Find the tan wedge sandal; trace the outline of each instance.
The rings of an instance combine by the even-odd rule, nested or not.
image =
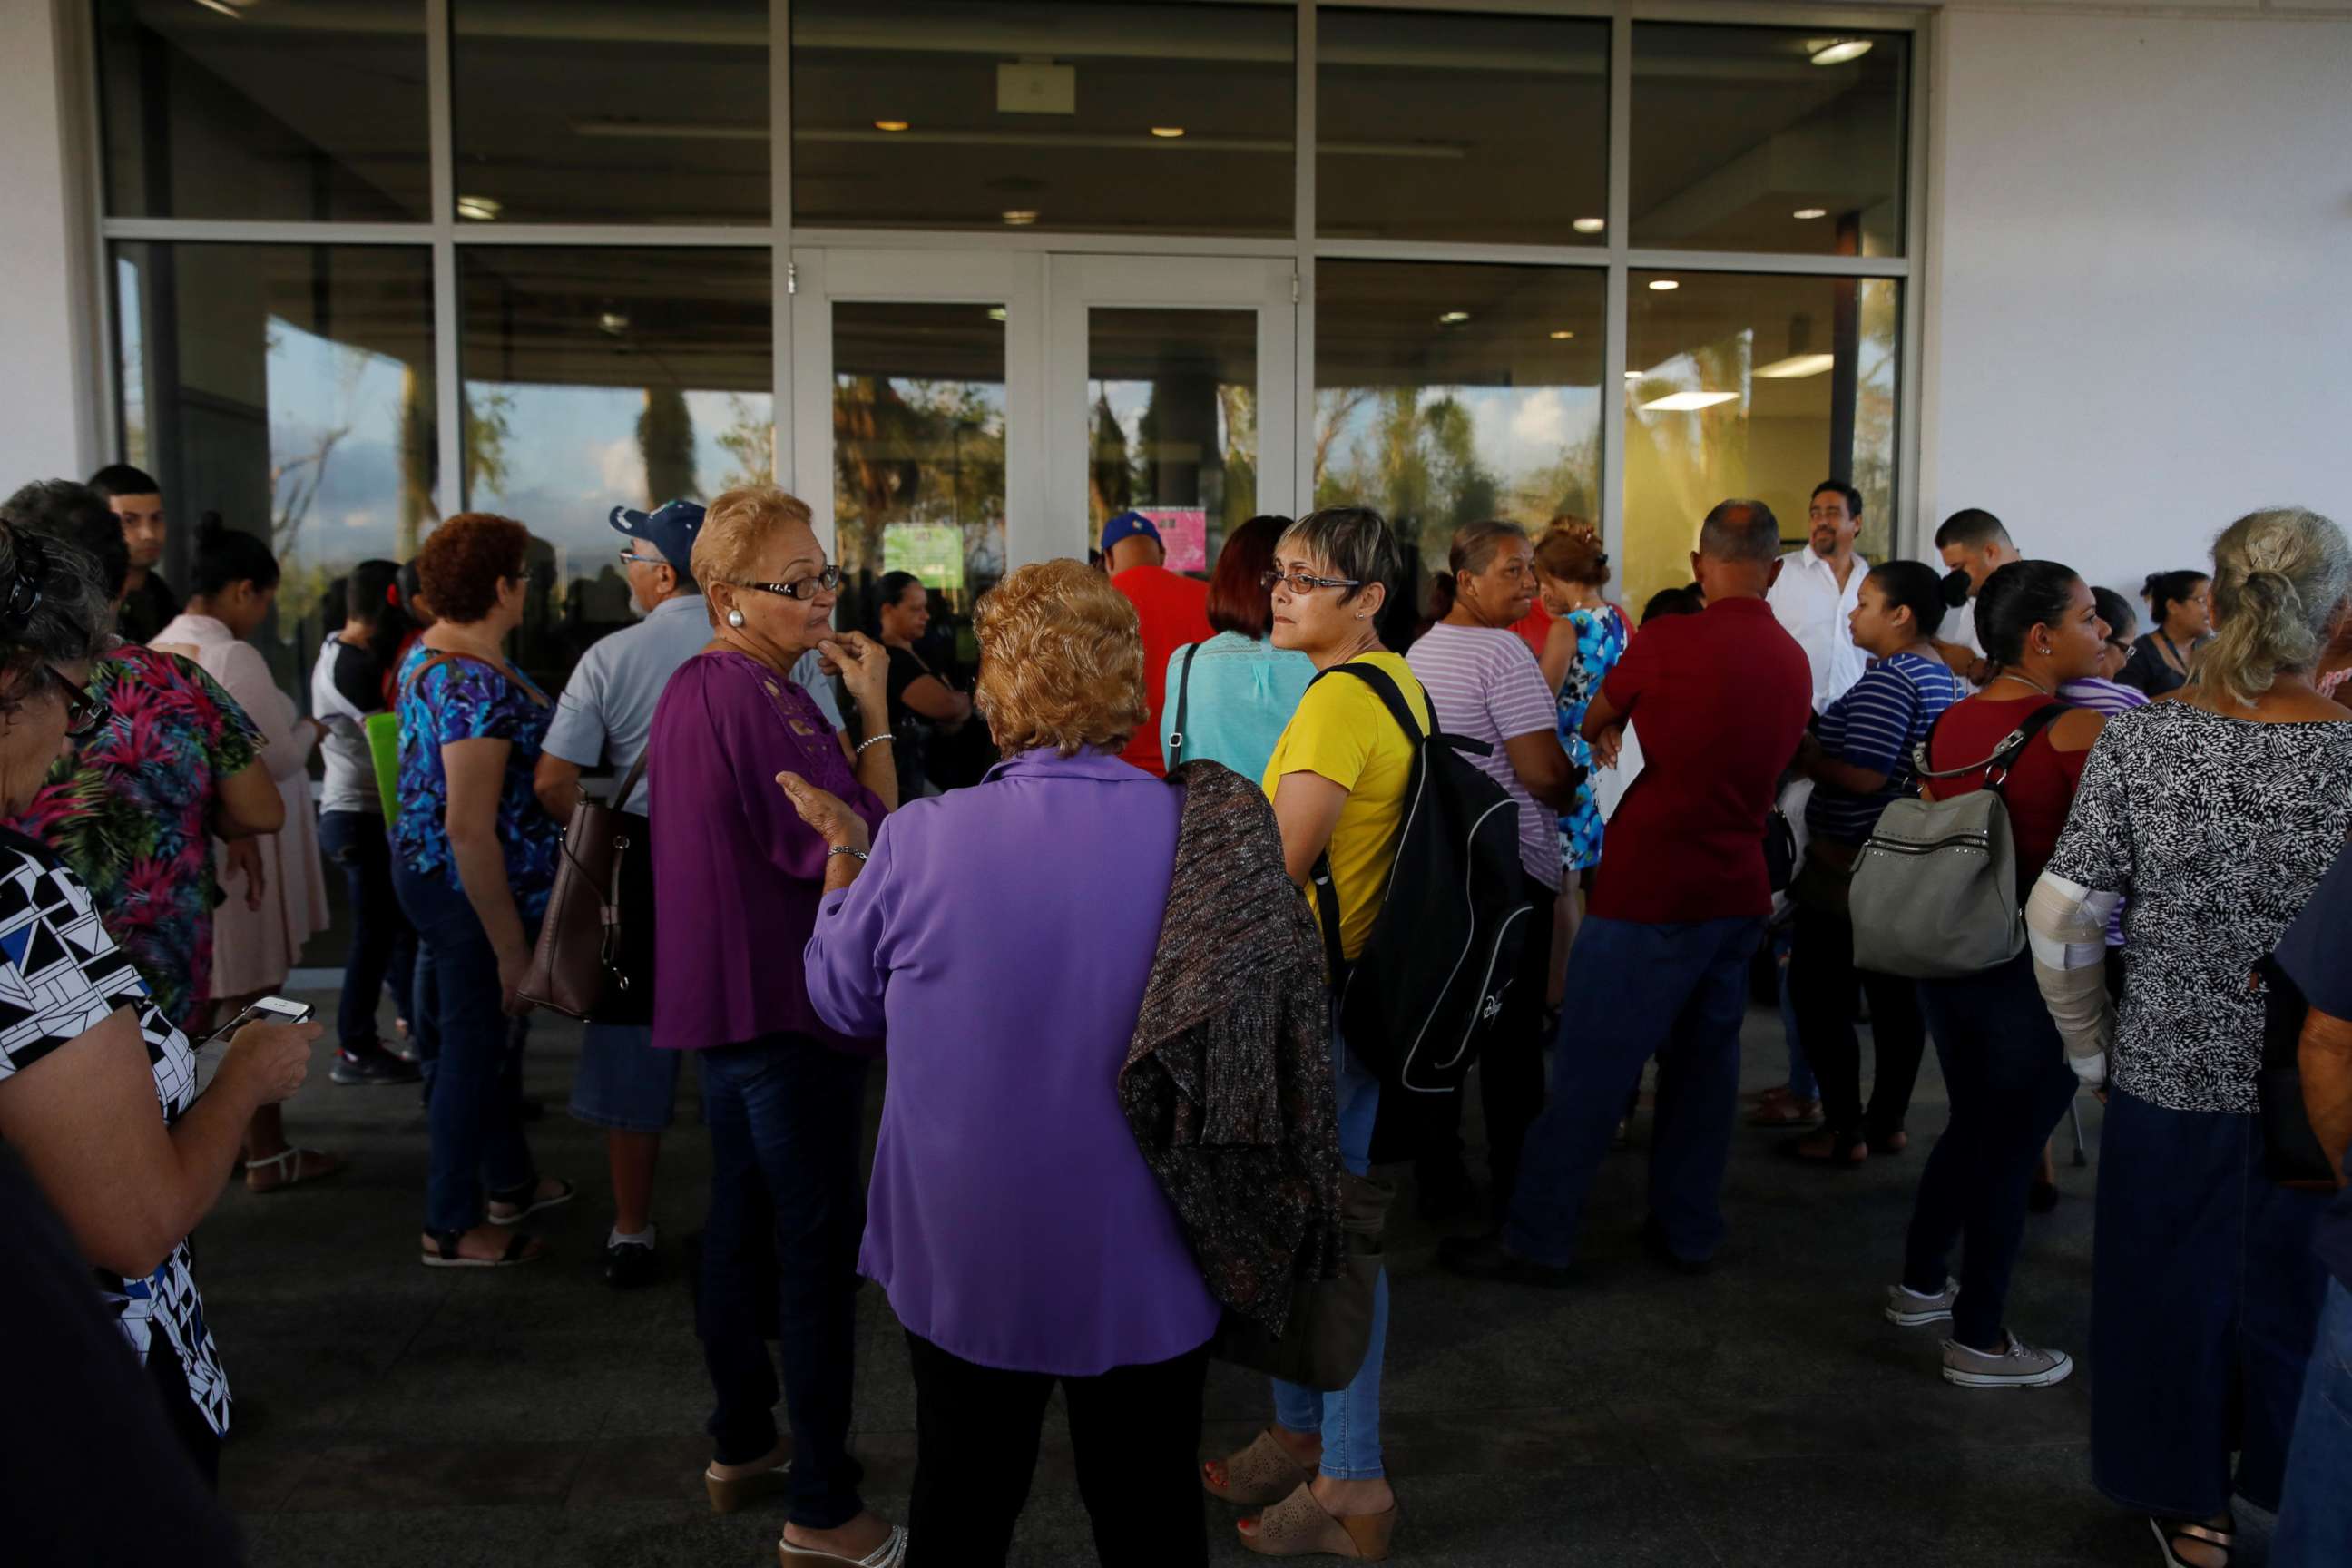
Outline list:
[[[1294,1458],[1270,1428],[1264,1429],[1249,1446],[1222,1460],[1205,1461],[1202,1467],[1202,1484],[1209,1494],[1227,1502],[1245,1507],[1262,1507],[1279,1501],[1313,1479],[1314,1470]]]
[[[783,1494],[789,1486],[791,1461],[787,1457],[771,1468],[739,1477],[724,1478],[716,1473],[716,1462],[705,1471],[706,1489],[713,1510],[718,1514],[730,1514],[754,1502]]]
[[[1256,1518],[1254,1528],[1242,1528],[1239,1532],[1243,1545],[1256,1554],[1281,1557],[1323,1554],[1355,1560],[1381,1561],[1389,1557],[1400,1512],[1395,1503],[1380,1514],[1337,1518],[1327,1512],[1314,1496],[1309,1484],[1301,1484],[1294,1492]]]

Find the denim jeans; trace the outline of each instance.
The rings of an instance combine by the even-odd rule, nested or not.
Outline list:
[[[1346,1389],[1327,1393],[1276,1379],[1272,1382],[1277,1424],[1293,1432],[1319,1434],[1322,1440],[1321,1474],[1339,1479],[1375,1479],[1385,1475],[1380,1436],[1380,1393],[1389,1308],[1389,1280],[1384,1266],[1376,1279],[1370,1338],[1363,1363]],[[1335,1005],[1332,1039],[1339,1151],[1345,1167],[1360,1176],[1370,1173],[1369,1152],[1380,1100],[1380,1082],[1349,1052],[1339,1031]]]
[[[2288,1459],[2284,1498],[2272,1543],[2271,1568],[2339,1568],[2352,1561],[2352,1293],[2341,1280],[2331,1278],[2303,1390]]]
[[[495,951],[466,896],[451,880],[415,871],[395,859],[394,879],[400,903],[419,939],[413,1024],[418,1028],[420,1050],[435,1061],[428,1106],[430,1150],[425,1228],[436,1233],[467,1230],[484,1222],[485,1195],[529,1186],[538,1178],[520,1118],[521,1033],[506,1016]]]
[[[1779,1009],[1790,1060],[1788,1087],[1790,1097],[1800,1101],[1819,1099],[1820,1089],[1801,1038],[1790,979],[1793,921],[1777,927],[1770,939],[1775,965]]]
[[[1575,1260],[1584,1202],[1631,1090],[1652,1055],[1660,1061],[1649,1172],[1651,1218],[1675,1257],[1696,1262],[1713,1256],[1725,1231],[1719,1201],[1738,1106],[1740,1025],[1747,1003],[1748,970],[1764,931],[1761,918],[1736,917],[1690,922],[1650,923],[1588,916],[1571,951],[1550,1100],[1528,1133],[1504,1241],[1515,1254],[1539,1263],[1563,1268]]]
[[[2331,1196],[2280,1187],[2266,1176],[2261,1121],[2257,1115],[2165,1109],[2111,1087],[2104,1125],[2095,1215],[2093,1310],[2092,1457],[2095,1485],[2127,1509],[2170,1518],[2202,1519],[2223,1510],[2232,1491],[2266,1510],[2278,1509],[2292,1434],[2327,1277],[2311,1249],[2315,1226]]]
[[[1926,1162],[1906,1238],[1902,1283],[1923,1295],[1944,1289],[1951,1247],[1964,1242],[1951,1337],[1963,1346],[1991,1352],[2005,1344],[2003,1313],[2006,1293],[2024,1233],[2027,1196],[2040,1152],[2079,1088],[2035,981],[2031,953],[2021,952],[2008,963],[1979,975],[1918,982],[1918,998],[1933,1036],[1949,1099],[1949,1122]]]
[[[389,990],[399,1013],[415,1022],[414,974],[416,952],[416,936],[402,910],[394,890],[388,834],[380,812],[323,812],[319,820],[319,840],[327,858],[343,869],[352,925],[338,1014],[338,1037],[341,1048],[357,1053],[379,1042],[377,1010],[379,991]]]
[[[864,1218],[858,1160],[866,1061],[797,1035],[773,1035],[699,1053],[713,1166],[710,1205],[704,1236],[698,1329],[716,1401],[707,1426],[719,1464],[748,1464],[775,1447],[778,1380],[761,1331],[765,1313],[754,1292],[773,1282],[782,1384],[793,1440],[787,1517],[805,1529],[835,1529],[863,1512],[861,1467],[847,1454],[856,1331],[856,1252]]]

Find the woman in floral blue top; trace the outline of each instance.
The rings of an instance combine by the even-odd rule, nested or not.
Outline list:
[[[510,1045],[509,1016],[529,1011],[517,998],[554,877],[561,830],[538,806],[530,782],[552,710],[548,696],[504,658],[501,645],[523,616],[528,531],[511,519],[471,513],[451,517],[432,532],[415,562],[424,595],[440,617],[403,659],[398,679],[400,809],[394,826],[395,892],[420,941],[414,1016],[432,1071],[430,1171],[422,1260],[430,1267],[491,1267],[531,1261],[542,1251],[537,1240],[502,1228],[572,1196],[571,1183],[540,1179],[522,1131],[519,1042]]]
[[[1570,521],[1554,527],[1537,549],[1536,564],[1541,595],[1555,621],[1543,662],[1559,690],[1559,731],[1572,764],[1588,772],[1573,806],[1559,817],[1562,864],[1576,872],[1597,867],[1601,858],[1603,822],[1592,792],[1591,746],[1581,738],[1580,726],[1591,700],[1623,652],[1630,633],[1622,614],[1601,595],[1609,573],[1609,562],[1590,525]]]

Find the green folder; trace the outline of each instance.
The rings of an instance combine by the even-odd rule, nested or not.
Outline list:
[[[399,720],[395,711],[387,710],[368,716],[364,721],[364,731],[368,742],[382,807],[388,828],[393,825],[397,812],[398,783]]]

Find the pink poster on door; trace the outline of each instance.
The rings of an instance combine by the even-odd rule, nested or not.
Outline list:
[[[1205,542],[1206,511],[1203,508],[1139,509],[1159,530],[1166,553],[1166,568],[1178,573],[1205,573],[1208,565]]]

